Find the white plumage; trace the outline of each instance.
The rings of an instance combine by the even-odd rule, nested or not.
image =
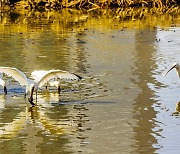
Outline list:
[[[31,75],[34,80],[29,79],[25,74],[16,68],[6,67],[0,67],[0,73],[3,73],[13,78],[20,83],[21,86],[26,86],[26,95],[29,91],[30,92],[30,96],[29,100],[33,105],[33,94],[34,90],[37,94],[38,87],[42,87],[43,85],[48,83],[49,81],[51,84],[52,80],[56,81],[55,83],[57,84],[58,90],[58,91],[60,90],[60,86],[58,81],[56,80],[59,79],[66,79],[77,80],[81,79],[81,77],[72,73],[71,73],[64,71],[59,70],[41,71],[35,71],[31,73]]]
[[[3,87],[5,95],[7,94],[7,90],[5,81],[1,78],[3,78],[3,74],[1,72],[0,75],[0,85]]]
[[[31,74],[32,77],[35,81],[39,83],[39,87],[41,87],[46,84],[49,83],[50,85],[58,87],[56,86],[59,85],[59,81],[58,83],[57,79],[61,79],[76,80],[80,80],[81,78],[81,77],[72,73],[66,72],[68,71],[56,70],[51,70],[47,71],[41,70],[35,70],[37,71],[33,71]]]

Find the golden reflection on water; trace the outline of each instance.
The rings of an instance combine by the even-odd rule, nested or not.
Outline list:
[[[17,150],[11,147],[8,149],[6,148],[1,151],[10,152],[14,151],[19,152],[25,151],[28,153],[40,153],[37,151],[41,150],[41,152],[45,150],[45,153],[50,153],[52,149],[58,150],[54,153],[64,152],[68,152],[71,148],[64,149],[64,146],[71,142],[68,138],[79,131],[83,131],[84,127],[83,126],[85,121],[83,120],[86,116],[83,112],[84,108],[82,104],[76,105],[70,105],[66,106],[58,104],[59,103],[53,105],[46,101],[44,96],[39,96],[38,106],[30,106],[26,104],[24,99],[19,97],[14,99],[8,96],[7,98],[1,97],[0,101],[7,105],[1,107],[1,111],[0,113],[1,119],[0,134],[1,148],[7,142],[12,146],[14,144],[10,142],[16,142],[17,146]],[[14,115],[8,116],[8,119],[12,119],[12,122],[3,122],[3,116],[8,111],[5,111],[12,107],[12,109],[19,111]],[[53,94],[51,102],[59,97]],[[85,140],[81,136],[78,140]],[[71,140],[74,140],[74,137],[71,137]],[[12,103],[8,105],[8,101]],[[16,140],[19,140],[17,144]],[[23,147],[20,147],[22,143]],[[75,139],[77,143],[77,139],[75,138]],[[10,112],[14,112],[13,110]]]
[[[180,103],[179,101],[176,105],[175,110],[176,111],[171,114],[174,116],[175,116],[179,117],[180,115]]]
[[[151,134],[155,133],[152,130],[156,127],[155,122],[157,112],[154,110],[153,106],[156,102],[150,99],[154,98],[153,97],[154,91],[152,90],[148,87],[148,83],[155,83],[152,72],[157,66],[155,66],[155,62],[153,58],[154,53],[156,52],[153,46],[152,45],[155,41],[156,32],[147,31],[143,31],[143,33],[141,30],[136,32],[136,39],[138,43],[136,45],[136,50],[137,52],[135,56],[136,58],[135,65],[137,66],[135,70],[134,68],[134,73],[139,76],[138,77],[138,81],[136,83],[142,90],[135,100],[135,103],[133,104],[134,108],[134,117],[137,121],[137,126],[134,127],[135,137],[137,142],[134,146],[138,148],[138,151],[150,151],[148,152],[153,153],[157,150],[151,146],[154,144],[158,144],[156,138]]]
[[[179,101],[176,105],[176,112],[180,112],[180,103]]]
[[[155,56],[156,50],[153,45],[156,43],[157,27],[173,26],[178,25],[179,21],[178,8],[175,14],[159,14],[151,15],[154,10],[143,9],[130,9],[123,11],[123,9],[109,10],[97,10],[83,13],[79,10],[69,10],[65,9],[58,12],[53,11],[41,12],[22,10],[5,11],[1,13],[0,20],[0,44],[1,48],[0,61],[0,66],[10,66],[16,67],[25,72],[29,76],[32,71],[40,69],[60,69],[77,73],[83,76],[83,80],[79,82],[62,83],[62,94],[59,98],[53,88],[48,91],[41,90],[38,94],[37,107],[30,107],[27,101],[22,97],[23,91],[19,93],[11,91],[12,85],[8,84],[9,96],[3,97],[1,89],[0,106],[0,134],[1,140],[0,148],[5,149],[4,153],[15,151],[19,152],[24,151],[31,153],[50,153],[53,149],[58,150],[54,153],[64,152],[65,153],[81,152],[88,153],[111,153],[115,152],[130,153],[148,152],[153,153],[160,147],[153,147],[158,144],[158,137],[161,130],[155,131],[158,126],[157,111],[153,108],[156,104],[155,95],[155,91],[149,87],[149,84],[160,85],[153,76],[153,71],[157,68]],[[11,148],[4,148],[7,140]],[[16,141],[17,145],[12,147]]]
[[[89,28],[94,28],[108,31],[109,28],[114,29],[135,28],[141,29],[146,28],[153,28],[157,26],[165,27],[176,26],[173,24],[179,24],[179,18],[180,18],[179,14],[180,10],[177,6],[168,10],[167,13],[157,9],[153,8],[152,9],[146,8],[138,8],[140,9],[134,8],[124,9],[122,8],[110,10],[111,9],[99,9],[88,12],[84,12],[80,10],[70,9],[65,9],[58,11],[48,11],[40,12],[33,10],[32,11],[21,9],[17,9],[12,11],[6,10],[2,11],[0,15],[1,33],[6,31],[6,35],[9,32],[28,32],[32,30],[36,29],[36,32],[45,30],[45,27],[47,27],[53,31],[58,32],[63,36],[67,35],[69,31],[74,32],[82,32]]]

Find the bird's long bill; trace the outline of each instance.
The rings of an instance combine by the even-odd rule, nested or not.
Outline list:
[[[168,70],[164,76],[166,76],[171,70],[175,68],[175,66],[172,67]]]
[[[60,86],[58,86],[58,94],[60,94],[61,90]]]
[[[34,85],[31,90],[30,95],[29,102],[33,105],[34,105],[33,101],[33,97],[34,87]]]
[[[31,90],[30,97],[33,98],[34,86],[33,86]]]
[[[4,88],[4,94],[7,95],[7,89],[5,85]]]

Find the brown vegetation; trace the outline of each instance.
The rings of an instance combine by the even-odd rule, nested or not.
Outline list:
[[[82,8],[89,9],[103,8],[110,7],[151,7],[165,8],[169,7],[173,5],[176,5],[180,3],[180,0],[1,0],[0,2],[1,7],[6,6],[4,5],[19,7],[23,7],[29,9],[53,9],[72,8],[77,8],[84,9]]]

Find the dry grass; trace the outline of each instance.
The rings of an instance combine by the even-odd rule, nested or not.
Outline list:
[[[110,7],[145,7],[143,6],[148,7],[166,8],[176,4],[180,3],[179,0],[19,0],[19,2],[14,3],[16,7],[20,7],[34,9],[53,9],[72,8],[77,8],[84,9],[82,8],[89,9],[105,8]],[[0,6],[2,7],[13,3],[13,0],[0,0]]]

